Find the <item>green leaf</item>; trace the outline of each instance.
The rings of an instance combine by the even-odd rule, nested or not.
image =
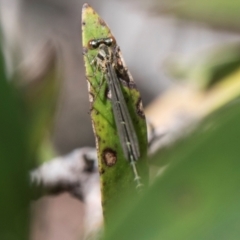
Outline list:
[[[20,239],[24,240],[28,239],[29,207],[29,191],[28,172],[30,163],[30,159],[26,131],[27,127],[24,119],[24,115],[21,110],[20,100],[10,83],[7,81],[4,66],[2,54],[0,52],[0,195],[0,239],[15,240]]]
[[[124,157],[115,123],[112,109],[112,105],[107,93],[107,84],[103,72],[95,68],[91,63],[98,53],[98,49],[93,49],[89,48],[89,41],[93,39],[99,39],[113,36],[109,28],[106,24],[92,8],[88,5],[84,4],[82,12],[82,23],[83,49],[86,72],[89,85],[89,98],[91,106],[91,117],[96,138],[96,142],[98,153],[99,169],[101,180],[102,200],[104,212],[109,212],[109,208],[116,208],[117,203],[123,199],[123,195],[127,195],[127,192],[137,196],[136,186],[134,182],[134,177],[132,169],[129,162]],[[147,186],[148,178],[148,169],[145,158],[147,150],[147,138],[145,117],[142,110],[142,104],[140,94],[135,85],[130,74],[127,70],[124,70],[132,82],[131,81],[132,86],[126,85],[122,86],[122,89],[133,124],[139,141],[141,157],[136,164],[142,180],[145,186]],[[120,51],[119,49],[120,60],[123,67],[126,67]]]

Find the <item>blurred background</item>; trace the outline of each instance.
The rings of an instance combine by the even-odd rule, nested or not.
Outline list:
[[[238,15],[229,15],[228,10],[234,10],[234,1],[230,1],[227,5],[216,0],[210,4],[202,2],[201,4],[194,1],[114,1],[103,1],[88,1],[109,25],[121,48],[126,62],[142,94],[144,106],[148,105],[154,98],[173,85],[178,83],[167,73],[166,66],[169,61],[176,62],[187,65],[193,61],[197,61],[199,54],[204,55],[212,49],[223,44],[240,40],[237,23]],[[57,151],[61,154],[67,153],[75,148],[88,145],[94,146],[94,140],[89,113],[88,95],[83,62],[81,44],[81,9],[84,2],[77,0],[64,1],[60,0],[1,0],[1,20],[4,43],[4,51],[10,75],[20,62],[36,51],[49,39],[53,39],[60,44],[61,54],[63,61],[63,68],[64,80],[59,101],[54,130],[52,138]],[[15,58],[17,50],[19,57]]]
[[[190,72],[194,67],[194,63],[198,64],[204,59],[215,49],[234,44],[239,44],[240,38],[239,16],[240,3],[236,1],[217,0],[207,1],[177,0],[121,1],[115,0],[109,1],[105,0],[97,1],[90,0],[89,3],[109,25],[119,44],[126,62],[140,90],[145,108],[153,100],[168,90],[181,84],[177,77],[185,78],[185,71]],[[62,64],[61,71],[63,82],[60,88],[60,92],[51,139],[58,154],[65,154],[76,148],[95,145],[89,113],[88,93],[82,54],[81,39],[81,14],[83,1],[77,0],[0,0],[0,19],[2,31],[2,43],[4,56],[6,63],[7,75],[11,77],[19,66],[33,55],[37,58],[42,56],[40,50],[49,39],[58,45],[58,55]],[[83,212],[81,204],[67,195],[62,195],[57,199],[53,197],[44,198],[35,204],[36,212],[40,210],[42,218],[38,218],[34,227],[33,239],[77,239],[77,235],[81,234],[81,221]],[[63,225],[67,232],[63,233]],[[72,222],[68,220],[76,218]]]

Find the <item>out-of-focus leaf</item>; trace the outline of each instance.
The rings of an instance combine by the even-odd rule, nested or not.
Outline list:
[[[240,232],[239,228],[240,218],[240,194],[239,190],[240,186],[240,162],[239,158],[240,152],[239,144],[240,134],[239,122],[240,116],[240,106],[239,99],[222,108],[210,116],[201,124],[195,133],[164,153],[159,153],[153,158],[158,158],[171,163],[165,171],[155,182],[139,203],[130,204],[126,209],[120,209],[122,216],[121,220],[116,219],[115,226],[112,231],[108,231],[105,239],[144,239],[149,240],[156,239],[181,239],[210,240],[214,239],[223,240],[228,239],[235,240],[239,239]]]
[[[23,106],[26,116],[25,121],[28,122],[28,128],[29,148],[34,155],[36,151],[39,152],[38,160],[43,161],[53,158],[55,154],[53,147],[48,139],[49,139],[49,135],[55,116],[55,112],[60,89],[61,83],[57,59],[56,47],[51,42],[47,42],[42,48],[37,51],[30,57],[20,65],[19,71],[17,71],[14,81],[22,95],[23,102]]]
[[[154,1],[154,10],[158,9],[158,11],[169,12],[174,12],[180,17],[198,21],[205,22],[214,26],[225,28],[229,28],[234,29],[239,31],[240,29],[239,25],[240,17],[239,13],[240,11],[240,2],[237,0],[230,0],[232,1],[224,0],[214,0],[210,1],[206,0],[199,1],[185,0],[166,0],[162,1]]]
[[[172,76],[178,79],[182,79],[183,81],[195,86],[200,89],[206,89],[212,87],[216,83],[224,79],[230,74],[237,70],[240,66],[240,45],[235,43],[236,44],[231,44],[219,47],[216,49],[208,49],[208,53],[204,55],[204,51],[200,57],[195,56],[195,59],[190,61],[184,64],[179,60],[175,61],[170,61],[168,65],[169,71]]]
[[[28,239],[29,203],[28,174],[30,159],[29,154],[28,143],[26,133],[27,126],[24,120],[24,116],[21,111],[20,99],[17,97],[16,93],[7,81],[4,69],[2,54],[0,54],[0,239],[15,240],[20,239],[24,240]]]

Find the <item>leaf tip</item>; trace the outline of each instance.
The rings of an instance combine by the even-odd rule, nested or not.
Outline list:
[[[83,11],[91,6],[87,3],[84,3],[82,8],[82,12]]]

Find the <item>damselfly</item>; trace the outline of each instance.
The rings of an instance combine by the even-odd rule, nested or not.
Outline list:
[[[118,60],[116,56],[116,51],[117,47],[115,39],[112,37],[107,38],[95,39],[89,41],[89,47],[92,49],[98,49],[98,53],[91,63],[95,65],[98,70],[103,73],[107,82],[109,89],[111,93],[111,99],[114,118],[119,136],[120,136],[120,141],[124,156],[131,164],[134,175],[134,179],[137,184],[137,188],[140,188],[142,185],[136,166],[136,162],[140,156],[139,144],[138,140],[128,108],[122,91],[121,82],[119,78],[117,73],[122,72],[118,64]]]

